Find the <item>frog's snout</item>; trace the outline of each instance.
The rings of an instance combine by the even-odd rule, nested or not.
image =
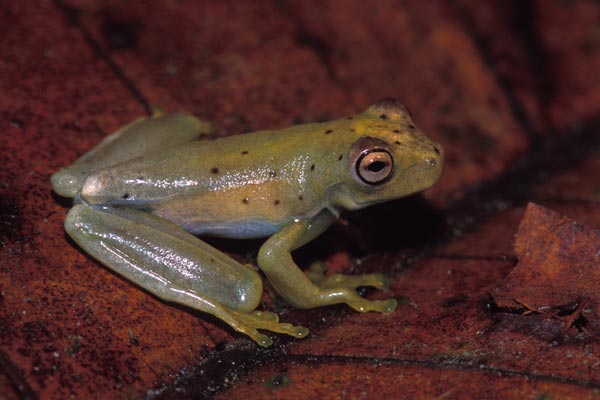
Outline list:
[[[439,180],[443,172],[444,164],[444,152],[442,146],[438,143],[433,142],[432,145],[431,150],[424,155],[424,159],[426,167],[430,172],[429,173],[434,180],[435,181]]]
[[[434,142],[432,145],[432,149],[431,154],[426,155],[426,162],[430,167],[434,167],[439,164],[443,164],[444,156],[444,154],[442,146],[438,143]]]

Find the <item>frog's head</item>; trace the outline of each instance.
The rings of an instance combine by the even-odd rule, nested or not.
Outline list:
[[[442,175],[444,157],[442,147],[429,139],[420,132],[413,122],[409,110],[401,103],[394,99],[383,99],[370,106],[366,111],[355,117],[354,125],[355,139],[350,148],[344,183],[331,193],[332,201],[348,209],[362,208],[372,204],[407,196],[430,187],[436,183]]]

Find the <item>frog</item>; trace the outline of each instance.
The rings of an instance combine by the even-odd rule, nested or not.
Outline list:
[[[291,253],[319,236],[339,218],[341,212],[355,210],[417,193],[434,185],[442,176],[444,156],[442,146],[426,137],[416,126],[407,107],[394,98],[385,98],[374,103],[361,113],[329,121],[301,124],[278,130],[266,130],[202,140],[216,131],[213,125],[189,114],[158,113],[133,121],[111,134],[69,166],[51,175],[51,184],[55,194],[74,199],[64,221],[65,231],[83,251],[114,272],[168,303],[175,303],[210,314],[265,348],[274,342],[264,331],[285,334],[297,338],[307,337],[308,328],[280,321],[277,313],[259,310],[263,293],[263,278],[290,306],[305,309],[344,303],[358,312],[392,313],[397,307],[396,299],[371,300],[359,295],[357,289],[364,286],[387,291],[390,280],[381,273],[359,275],[327,274],[322,263],[304,272],[294,261]],[[257,268],[237,261],[207,242],[205,236],[241,239],[263,238],[256,257]]]

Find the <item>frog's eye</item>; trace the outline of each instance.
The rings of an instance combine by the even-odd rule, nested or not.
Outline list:
[[[391,178],[393,174],[394,168],[393,152],[387,142],[378,138],[366,136],[359,139],[353,144],[348,157],[351,176],[357,182],[362,185],[375,186],[383,184]]]
[[[373,149],[365,151],[361,154],[356,163],[356,175],[363,182],[370,185],[378,185],[384,183],[391,176],[393,169],[393,159],[390,153],[384,149]]]

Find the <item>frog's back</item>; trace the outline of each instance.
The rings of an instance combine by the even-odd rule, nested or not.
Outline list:
[[[332,168],[332,163],[343,164],[345,142],[351,142],[351,138],[337,139],[333,136],[339,121],[300,125],[277,131],[260,131],[213,140],[195,142],[128,161],[94,174],[87,179],[81,193],[82,200],[92,204],[115,205],[143,208],[197,233],[207,233],[238,237],[260,237],[269,235],[294,218],[303,218],[324,208],[323,194],[330,183],[337,179],[337,169]]]

